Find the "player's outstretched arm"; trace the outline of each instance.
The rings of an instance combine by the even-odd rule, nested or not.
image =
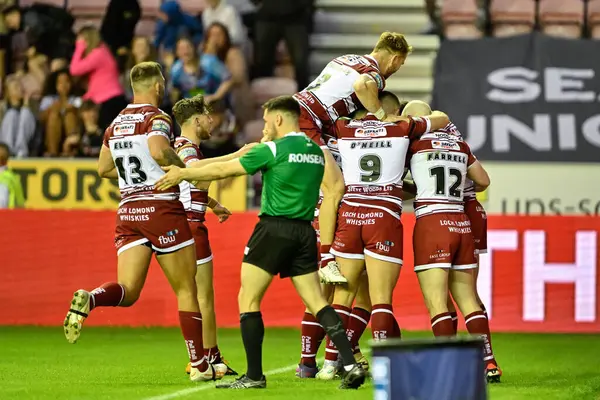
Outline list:
[[[98,173],[100,177],[109,179],[118,178],[118,174],[109,148],[105,145],[102,145],[100,153],[98,163]]]
[[[468,167],[467,173],[467,177],[473,181],[478,189],[480,189],[476,191],[482,191],[488,188],[490,184],[490,179],[488,174],[479,161],[476,161]]]
[[[200,168],[180,168],[176,166],[163,166],[162,169],[167,172],[156,182],[155,187],[159,190],[165,190],[179,184],[182,180],[191,181],[211,181],[235,176],[244,175],[247,173],[238,158],[225,162],[214,163]]]
[[[388,117],[382,107],[379,97],[379,90],[383,90],[383,79],[380,75],[376,78],[368,74],[363,74],[353,83],[353,88],[361,104],[370,112],[374,114],[378,119],[382,120]],[[377,82],[378,79],[381,79],[381,82]]]
[[[167,138],[161,135],[155,135],[148,138],[148,144],[151,156],[159,165],[163,166],[167,166],[174,165],[185,169],[185,165],[175,151],[171,146]]]
[[[237,151],[233,153],[219,157],[204,159],[188,163],[188,168],[198,168],[218,162],[224,162],[239,158],[246,154],[248,151],[259,143],[250,143],[245,145]]]

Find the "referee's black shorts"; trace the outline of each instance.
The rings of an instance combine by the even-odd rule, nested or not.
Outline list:
[[[243,261],[258,267],[273,275],[279,274],[281,278],[298,276],[318,271],[318,260],[316,234],[312,226],[311,221],[295,220],[285,218],[261,215],[245,250]]]

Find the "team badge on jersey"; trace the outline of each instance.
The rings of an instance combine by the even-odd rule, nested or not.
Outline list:
[[[432,141],[431,144],[432,148],[436,149],[453,150],[460,150],[460,145],[454,142],[440,141]]]

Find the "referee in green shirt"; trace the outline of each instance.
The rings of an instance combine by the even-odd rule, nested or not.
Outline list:
[[[163,167],[168,172],[155,184],[158,189],[163,190],[178,184],[183,180],[192,181],[210,181],[229,177],[262,172],[263,180],[262,204],[258,222],[245,250],[241,273],[241,285],[239,301],[241,333],[247,357],[247,373],[232,383],[217,385],[218,388],[266,388],[266,382],[262,369],[262,344],[264,336],[264,325],[260,309],[260,303],[274,276],[290,277],[298,293],[309,310],[315,315],[339,351],[344,365],[342,382],[340,388],[356,388],[364,383],[365,373],[356,362],[341,319],[323,296],[319,284],[316,234],[311,225],[323,175],[325,162],[323,153],[319,146],[299,131],[298,118],[301,112],[298,103],[290,96],[282,96],[269,100],[263,107],[265,125],[262,142],[240,158],[224,162],[217,162],[198,168],[181,169],[175,166]]]

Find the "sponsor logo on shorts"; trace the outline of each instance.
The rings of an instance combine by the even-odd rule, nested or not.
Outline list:
[[[446,258],[451,256],[451,253],[447,252],[446,251],[442,249],[438,249],[437,251],[436,249],[436,253],[430,255],[429,259],[435,259]]]
[[[394,242],[388,241],[385,241],[381,242],[377,242],[376,245],[376,249],[379,251],[385,252],[389,252],[394,245]]]
[[[159,243],[162,245],[172,244],[176,242],[176,235],[178,234],[178,230],[176,229],[166,233],[165,235],[161,235],[158,239]]]

